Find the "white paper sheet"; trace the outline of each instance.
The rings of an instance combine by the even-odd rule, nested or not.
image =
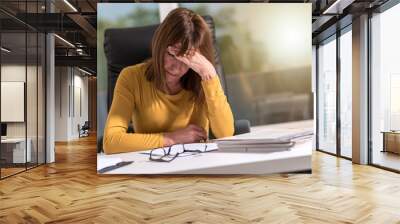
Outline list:
[[[116,163],[122,162],[122,159],[120,158],[110,157],[112,158],[106,157],[98,157],[97,164],[97,170],[100,170],[106,167],[112,166],[118,164]]]

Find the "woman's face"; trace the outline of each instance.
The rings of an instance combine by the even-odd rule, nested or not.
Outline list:
[[[164,68],[166,72],[167,79],[178,79],[182,77],[189,69],[189,67],[184,63],[175,58],[173,54],[170,53],[168,49],[167,49],[165,54],[164,57]],[[181,45],[182,44],[175,44],[171,47],[177,48],[175,49],[180,49]]]

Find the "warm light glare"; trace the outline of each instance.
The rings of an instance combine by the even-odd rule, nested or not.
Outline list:
[[[78,67],[78,71],[79,70],[84,73],[90,76],[93,75],[87,71],[82,69]]]
[[[3,47],[1,47],[1,50],[7,53],[8,53],[12,52],[10,50]]]
[[[342,14],[344,9],[354,2],[356,0],[336,0],[336,1],[325,10],[324,10],[322,14]]]
[[[281,31],[278,35],[283,39],[281,39],[284,44],[283,45],[290,50],[291,49],[295,49],[304,44],[304,39],[302,38],[304,35],[301,30],[297,30],[295,26],[290,26],[292,27],[287,26],[286,27],[282,27]]]
[[[69,0],[64,0],[64,1],[73,11],[78,12],[78,11],[72,4],[67,1]]]
[[[65,39],[60,36],[56,34],[54,34],[55,36],[56,37],[68,45],[74,48],[75,48],[75,45],[74,45]]]

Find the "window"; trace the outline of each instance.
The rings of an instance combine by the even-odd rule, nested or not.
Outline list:
[[[318,110],[318,149],[327,152],[336,154],[336,91],[336,36],[334,35],[323,43],[318,46],[318,92],[318,100],[317,104]]]
[[[159,15],[159,9],[158,4],[152,3],[153,4],[143,3],[128,4],[124,3],[107,3],[105,4],[98,4],[98,16],[97,39],[97,44],[98,48],[97,50],[98,58],[97,56],[98,72],[96,73],[100,74],[98,78],[98,90],[107,92],[106,82],[107,78],[107,69],[106,65],[107,65],[103,47],[104,39],[104,33],[106,29],[111,28],[136,27],[141,26],[145,26],[149,25],[158,24],[160,20]]]
[[[311,44],[310,9],[307,5],[291,4],[224,4],[220,3],[206,4],[181,3],[180,7],[188,8],[202,15],[212,16],[215,26],[216,41],[218,45],[223,72],[226,85],[226,93],[235,118],[249,120],[252,126],[275,123],[309,119],[313,118],[311,83]]]
[[[400,20],[400,3],[379,14],[375,14],[371,19],[372,61],[371,84],[371,97],[370,102],[371,106],[370,117],[372,123],[370,132],[371,132],[372,147],[370,156],[372,164],[381,166],[396,170],[400,170],[400,132],[400,99],[400,65],[399,61],[400,43],[400,32],[397,25]]]
[[[340,123],[340,151],[342,156],[350,158],[352,157],[352,37],[351,26],[348,26],[342,33],[340,37]]]

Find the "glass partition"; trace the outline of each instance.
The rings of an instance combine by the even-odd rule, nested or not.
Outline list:
[[[1,37],[1,44],[2,48],[1,57],[1,115],[2,131],[1,150],[2,168],[1,173],[3,178],[4,177],[26,170],[26,162],[31,162],[31,152],[26,140],[26,104],[26,76],[27,72],[26,59],[27,61],[26,43],[27,39],[25,30],[20,32],[2,32]]]
[[[45,126],[46,122],[45,120],[46,110],[45,105],[46,83],[45,85],[46,78],[45,74],[46,56],[45,47],[46,43],[45,34],[41,33],[38,33],[38,53],[37,76],[37,116],[38,114],[37,121],[37,131],[38,129],[37,138],[37,161],[39,165],[46,163],[46,153],[45,148],[46,150],[45,139]]]
[[[318,100],[317,104],[318,110],[318,149],[327,152],[336,154],[336,134],[337,130],[336,119],[336,84],[337,80],[336,67],[336,36],[333,36],[318,46],[318,85]]]
[[[29,168],[37,165],[37,156],[38,158],[37,149],[38,144],[37,137],[37,122],[38,122],[37,118],[38,114],[37,107],[37,100],[38,96],[37,94],[38,90],[37,86],[38,72],[37,61],[38,63],[38,51],[37,47],[38,37],[37,33],[29,31],[27,34],[27,70],[26,93],[27,91],[26,98],[27,124],[27,149],[29,153],[30,159],[27,164],[28,169]]]
[[[352,158],[352,35],[351,26],[348,26],[343,32],[340,37],[340,102],[340,142],[340,149],[341,155],[348,158]]]
[[[1,103],[0,107],[1,115],[1,130],[0,159],[0,178],[4,178],[36,166],[45,163],[45,54],[45,35],[39,31],[18,19],[24,17],[27,13],[35,13],[43,11],[44,1],[31,1],[26,5],[27,1],[1,1],[0,7],[15,10],[15,15],[0,12],[0,39],[1,55],[0,59]]]
[[[371,138],[372,142],[371,155],[371,160],[372,164],[395,170],[400,171],[400,97],[400,65],[399,61],[400,43],[400,31],[397,27],[400,20],[400,3],[381,13],[373,15],[371,20],[372,60],[371,87],[371,109],[370,113],[371,119]]]

